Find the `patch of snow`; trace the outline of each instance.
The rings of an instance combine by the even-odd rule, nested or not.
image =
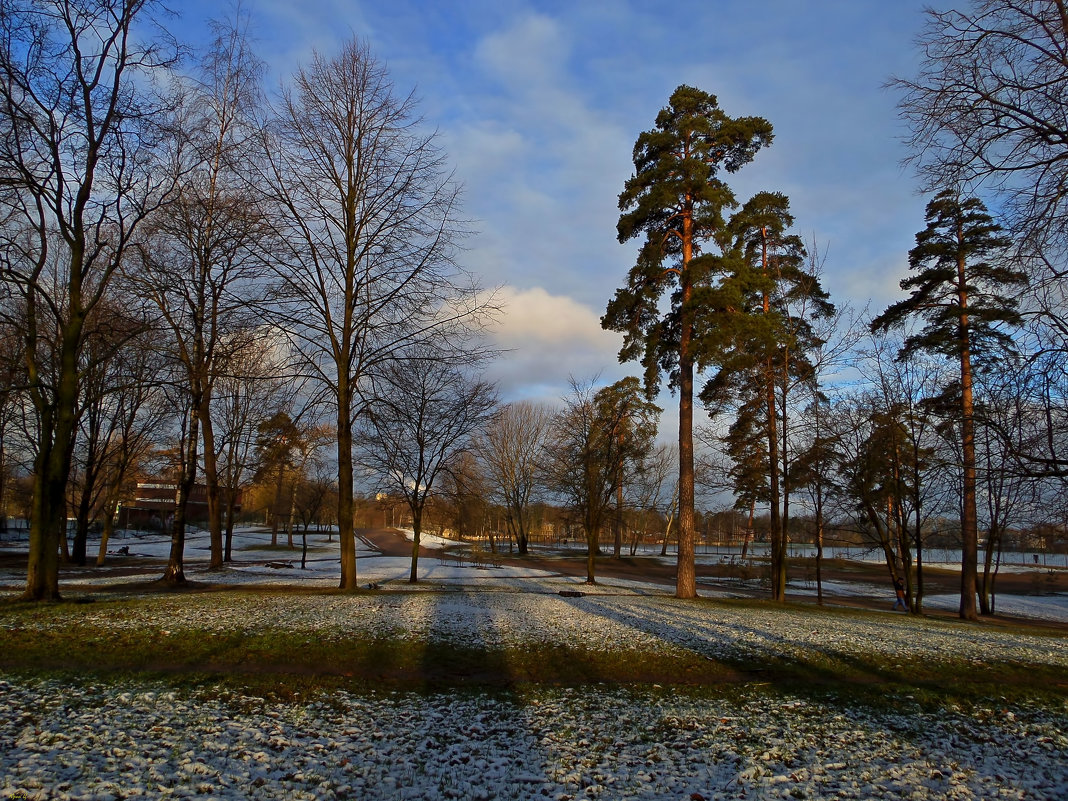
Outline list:
[[[420,546],[432,549],[440,549],[460,547],[465,547],[469,544],[425,532],[421,532],[420,537]],[[415,533],[413,529],[398,529],[405,537],[410,542],[414,542]]]
[[[226,585],[305,586],[328,588],[340,583],[340,561],[336,531],[308,532],[308,555],[305,569],[301,569],[301,535],[295,532],[293,549],[286,547],[287,535],[279,533],[277,546],[270,546],[271,532],[261,527],[240,527],[235,529],[233,546],[234,560],[217,571],[208,571],[209,533],[194,529],[188,533],[185,566],[188,579]],[[424,557],[419,560],[419,580],[431,587],[461,587],[518,591],[557,592],[561,586],[578,584],[582,580],[524,567],[462,563],[440,557]],[[125,532],[111,540],[112,551],[127,546],[130,556],[160,562],[131,569],[122,558],[113,558],[105,568],[64,566],[60,586],[111,587],[160,578],[170,551],[170,537],[159,533]],[[410,558],[384,556],[368,541],[357,537],[357,576],[360,584],[394,585],[407,584],[410,573]],[[999,594],[996,607],[1002,613],[1050,621],[1068,622],[1068,603],[1064,595],[1014,596]],[[703,596],[724,598],[746,597],[761,586],[759,580],[700,579]],[[630,579],[599,578],[593,593],[668,594],[664,585]],[[870,597],[881,594],[871,583],[824,581],[825,597]],[[20,590],[25,584],[25,570],[0,569],[0,590]],[[807,599],[816,595],[814,582],[796,581],[789,584],[790,595]],[[956,609],[960,599],[953,597],[924,599],[931,609]],[[9,551],[24,552],[25,543],[6,546]],[[724,555],[705,555],[700,559],[721,560]],[[458,543],[425,535],[453,546]],[[887,609],[894,601],[887,590]],[[673,556],[664,561],[674,564]]]
[[[1029,596],[998,594],[995,598],[994,613],[1057,622],[1068,622],[1068,595],[1061,593],[1042,596]],[[924,606],[933,609],[958,610],[960,603],[960,595],[937,595],[924,597]]]

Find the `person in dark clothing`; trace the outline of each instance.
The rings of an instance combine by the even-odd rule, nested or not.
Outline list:
[[[892,611],[896,610],[900,607],[901,609],[906,611],[908,609],[905,596],[905,590],[903,582],[900,577],[895,579],[895,586],[896,600],[894,605]]]

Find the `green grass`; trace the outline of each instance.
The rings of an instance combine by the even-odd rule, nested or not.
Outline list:
[[[718,660],[678,647],[652,652],[638,649],[596,650],[581,643],[507,647],[420,640],[398,636],[320,638],[312,634],[267,627],[249,633],[158,625],[129,630],[86,622],[83,603],[36,604],[0,602],[0,672],[38,675],[55,674],[102,677],[127,675],[164,676],[174,683],[198,685],[211,681],[273,694],[379,687],[422,690],[453,688],[517,689],[541,686],[610,684],[672,687],[723,692],[734,686],[760,685],[790,693],[845,693],[866,703],[879,704],[883,698],[909,696],[925,706],[995,697],[1017,700],[1038,699],[1058,706],[1068,702],[1068,676],[1057,666],[963,659],[900,658],[879,653],[877,648],[858,657],[831,649],[800,645],[755,657],[736,649]],[[150,598],[103,599],[92,602],[93,612],[118,621],[154,601]],[[885,623],[888,616],[853,610],[829,610],[787,605],[786,611],[806,615],[814,627],[841,617],[876,618]],[[699,601],[695,603],[743,608],[784,608],[766,601]],[[901,617],[896,624],[914,627],[919,638],[926,627],[966,626]],[[1063,632],[1028,627],[1027,633],[1063,638]],[[261,596],[275,593],[241,590],[220,594],[220,602],[235,592]]]

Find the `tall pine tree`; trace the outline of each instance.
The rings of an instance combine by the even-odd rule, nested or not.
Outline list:
[[[948,389],[960,411],[962,470],[961,524],[962,554],[960,618],[977,620],[976,604],[978,535],[977,528],[975,435],[973,401],[973,362],[979,363],[993,350],[1012,347],[1012,339],[1001,327],[1020,323],[1014,295],[1027,283],[1024,272],[1012,269],[1000,257],[1009,243],[980,200],[961,197],[955,189],[939,192],[926,208],[926,228],[916,235],[916,245],[909,253],[910,268],[915,274],[901,281],[901,288],[911,292],[911,296],[890,306],[871,323],[873,332],[901,325],[910,317],[922,317],[926,322],[924,329],[905,339],[899,359],[921,350],[959,361],[959,381]]]
[[[834,309],[815,274],[806,271],[806,251],[799,237],[789,232],[793,222],[788,198],[780,193],[758,192],[734,214],[728,224],[721,286],[734,285],[743,301],[731,317],[730,338],[707,356],[719,369],[702,391],[702,400],[720,405],[733,396],[740,408],[760,409],[758,415],[763,432],[770,519],[772,598],[785,601],[790,488],[789,422],[791,391],[799,384],[813,380],[813,368],[808,354],[823,343],[816,334],[812,321],[833,314]]]
[[[693,380],[701,349],[698,340],[711,330],[700,321],[705,310],[726,307],[724,303],[708,296],[708,279],[719,258],[702,252],[702,244],[712,239],[724,228],[724,211],[737,205],[732,191],[719,176],[722,171],[735,172],[754,158],[758,150],[773,141],[772,125],[760,117],[731,118],[720,109],[716,97],[690,86],[679,86],[657,116],[655,128],[638,135],[633,154],[635,170],[619,197],[620,217],[617,228],[620,243],[644,235],[644,242],[625,286],[617,291],[601,321],[604,328],[625,333],[620,361],[640,360],[645,370],[645,388],[651,399],[666,373],[670,387],[679,391],[679,537],[676,597],[695,597],[694,547],[695,543],[693,420]],[[667,293],[671,299],[665,311],[661,301]]]

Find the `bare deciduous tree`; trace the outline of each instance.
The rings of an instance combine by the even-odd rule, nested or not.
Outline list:
[[[935,191],[956,185],[999,194],[1007,203],[1012,230],[1037,251],[1064,254],[1068,241],[1068,191],[1068,23],[1068,3],[1058,0],[972,0],[962,7],[946,11],[927,10],[928,22],[918,41],[923,57],[916,77],[894,79],[891,84],[903,92],[899,110],[912,129],[910,140],[915,164],[927,180],[927,190]]]
[[[216,457],[224,516],[224,561],[231,561],[237,499],[248,484],[254,469],[255,453],[260,426],[281,408],[289,405],[294,389],[285,379],[286,365],[278,352],[280,343],[265,329],[257,337],[249,338],[241,348],[231,354],[224,371],[216,380],[212,401],[216,408],[212,413],[215,429]]]
[[[418,582],[418,560],[424,508],[436,490],[436,482],[451,460],[469,447],[473,436],[486,424],[497,404],[496,393],[492,385],[472,378],[426,348],[418,348],[408,359],[393,363],[378,380],[375,394],[378,399],[367,416],[359,450],[361,463],[376,474],[377,481],[385,488],[397,491],[405,500],[411,512],[414,534],[409,582]]]
[[[87,317],[104,295],[138,227],[168,193],[169,183],[154,167],[169,109],[153,94],[153,76],[173,64],[177,49],[134,29],[156,4],[148,0],[4,0],[0,4],[0,227],[0,276],[23,301],[25,310],[24,359],[28,367],[28,392],[40,425],[35,465],[26,599],[41,600],[59,598],[57,551],[66,516],[65,495],[77,422],[76,408],[79,365]],[[54,370],[44,364],[48,348],[41,335],[52,325],[56,333]],[[48,268],[54,256],[62,261],[56,284],[49,283]]]
[[[642,397],[642,384],[632,376],[594,392],[592,384],[581,384],[572,380],[572,392],[564,401],[564,409],[554,418],[545,466],[548,482],[581,520],[587,539],[587,583],[595,584],[595,558],[599,551],[600,531],[606,520],[619,484],[624,480],[624,465],[651,449],[656,432],[656,417],[660,409]]]
[[[264,180],[276,203],[280,245],[272,264],[282,282],[275,301],[280,319],[309,376],[318,381],[324,397],[336,412],[342,590],[357,588],[353,506],[353,425],[371,400],[365,393],[369,379],[412,343],[440,337],[454,348],[463,348],[469,325],[479,322],[480,308],[474,288],[454,261],[457,240],[464,232],[457,218],[458,189],[449,176],[434,134],[422,132],[413,97],[396,95],[385,68],[364,44],[351,40],[333,59],[318,54],[294,76],[292,88],[284,93],[269,146],[268,170]]]
[[[233,354],[242,349],[254,329],[249,310],[260,290],[253,278],[266,231],[255,198],[243,173],[261,139],[251,121],[258,107],[260,64],[251,52],[239,18],[229,24],[214,23],[215,39],[187,88],[179,132],[187,144],[185,159],[176,165],[178,190],[173,202],[151,222],[136,272],[130,270],[130,280],[157,305],[163,329],[170,334],[170,350],[181,368],[192,409],[187,440],[192,451],[185,463],[189,469],[179,478],[171,553],[164,579],[170,582],[184,582],[181,553],[188,500],[195,484],[198,463],[202,461],[207,498],[211,569],[221,568],[224,560],[222,509],[212,404],[215,385]]]
[[[147,452],[151,437],[144,428],[158,415],[150,414],[152,396],[158,394],[153,385],[161,363],[151,344],[155,333],[130,299],[114,292],[102,303],[97,305],[88,319],[80,372],[78,417],[79,429],[74,455],[71,484],[75,526],[71,557],[76,564],[85,565],[89,528],[93,522],[103,517],[107,539],[123,482],[134,463]]]
[[[530,507],[539,485],[539,470],[553,415],[552,410],[543,405],[522,401],[505,405],[490,423],[476,447],[492,498],[504,508],[510,526],[515,532],[519,553],[524,556],[528,551],[528,541],[530,530]]]

